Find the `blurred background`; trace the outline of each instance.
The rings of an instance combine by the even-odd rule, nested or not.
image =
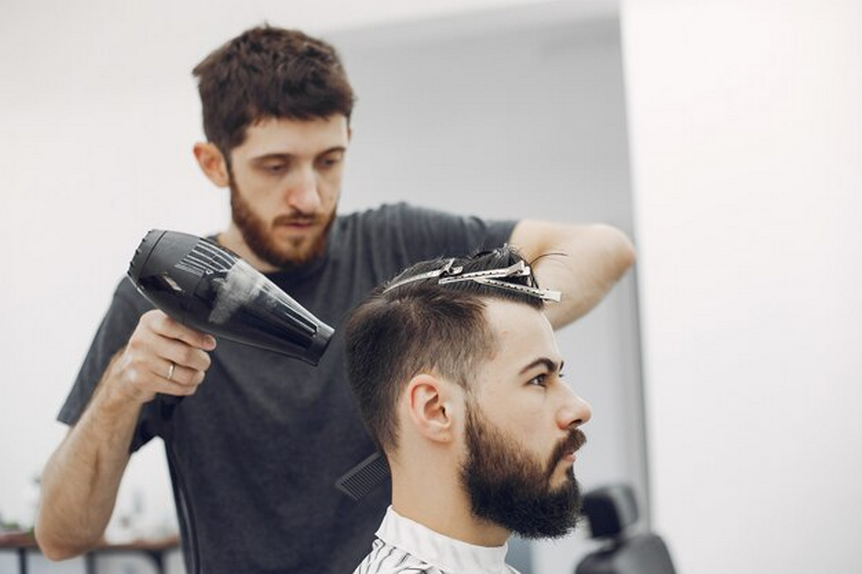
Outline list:
[[[226,191],[213,188],[193,163],[192,145],[203,137],[192,66],[240,31],[263,22],[318,34],[339,47],[358,97],[341,212],[398,200],[480,216],[611,223],[630,234],[639,253],[636,267],[588,317],[558,333],[570,384],[594,406],[587,445],[576,472],[586,488],[623,481],[633,486],[642,510],[639,526],[662,534],[681,574],[860,572],[862,521],[862,272],[862,76],[862,4],[852,0],[631,0],[416,0],[409,2],[326,0],[168,3],[49,0],[0,4],[0,164],[3,176],[0,230],[4,269],[0,283],[0,526],[32,527],[41,468],[67,430],[55,419],[113,292],[142,236],[153,227],[205,235],[222,229],[230,218]],[[156,440],[132,458],[107,535],[115,543],[169,537],[177,527],[162,446]],[[513,560],[524,574],[569,574],[594,544],[583,530],[557,542],[513,543]],[[155,572],[148,556],[131,553],[96,557],[98,571],[123,574]],[[85,572],[84,558],[53,565],[33,551],[26,556],[29,572]],[[0,549],[0,574],[19,571],[16,552]],[[167,555],[167,572],[183,572],[179,555]]]

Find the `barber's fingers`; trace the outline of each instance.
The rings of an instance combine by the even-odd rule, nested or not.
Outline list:
[[[128,389],[144,403],[153,399],[156,393],[178,396],[188,396],[195,393],[204,380],[205,370],[189,368],[167,360],[159,359],[145,363],[151,370],[145,371],[146,367],[142,361],[132,362],[125,371],[125,379],[128,384]]]
[[[212,362],[207,351],[214,349],[215,341],[211,336],[185,327],[157,309],[142,315],[117,364],[117,379],[119,387],[128,396],[138,402],[148,402],[158,393],[183,396],[193,394],[204,379],[205,373]]]
[[[165,395],[180,396],[189,396],[195,394],[201,385],[204,379],[204,373],[197,371],[192,371],[184,369],[188,374],[181,372],[182,368],[178,367],[176,375],[177,378],[169,380],[163,377],[157,377],[151,387],[153,392]]]
[[[175,364],[179,367],[190,369],[196,371],[205,371],[211,366],[211,359],[208,352],[191,346],[180,340],[164,338],[158,345],[157,352],[159,357]]]
[[[207,351],[214,348],[215,341],[211,336],[188,328],[175,321],[159,310],[154,310],[143,314],[127,345],[127,353],[133,355],[139,364],[148,364],[150,370],[157,374],[164,372],[160,370],[165,361],[194,370],[204,371],[209,367],[211,362]]]
[[[210,351],[216,348],[216,342],[215,338],[208,334],[193,329],[183,325],[166,314],[158,310],[153,310],[144,314],[141,318],[140,323],[146,325],[154,333],[163,337],[180,341],[189,346],[206,351]]]
[[[202,383],[209,363],[203,368],[193,368],[171,361],[165,361],[160,364],[153,373],[168,382],[182,386],[197,386]]]

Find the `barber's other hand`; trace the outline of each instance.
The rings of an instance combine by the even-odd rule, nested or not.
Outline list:
[[[112,366],[113,389],[135,402],[144,403],[151,401],[157,393],[178,396],[187,396],[195,393],[211,363],[208,352],[215,349],[216,342],[213,336],[186,327],[159,310],[153,310],[142,315],[136,329]]]

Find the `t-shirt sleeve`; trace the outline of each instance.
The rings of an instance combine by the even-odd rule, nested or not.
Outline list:
[[[436,210],[400,203],[381,207],[370,216],[370,229],[374,236],[370,243],[377,244],[373,252],[395,254],[394,266],[389,269],[389,276],[416,262],[442,256],[465,256],[476,251],[496,248],[507,242],[517,222],[513,220],[489,220],[467,215],[456,215]]]
[[[129,280],[124,278],[116,289],[110,306],[98,329],[71,390],[57,417],[59,421],[69,425],[75,425],[86,408],[92,395],[112,358],[128,341],[135,329],[141,315],[153,307],[135,289]],[[149,418],[151,408],[145,406],[133,439],[132,450],[136,450],[151,439],[155,432],[145,423]]]

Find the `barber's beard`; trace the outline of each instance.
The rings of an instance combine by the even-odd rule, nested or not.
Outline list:
[[[555,538],[564,536],[576,526],[581,516],[581,492],[571,467],[567,469],[565,482],[555,488],[551,487],[552,475],[567,451],[576,450],[587,440],[580,430],[572,427],[569,438],[557,445],[548,461],[541,461],[507,437],[496,427],[482,417],[478,407],[472,406],[468,412],[466,428],[467,457],[461,468],[461,480],[470,497],[472,512],[477,517],[499,525],[525,538]]]
[[[281,269],[287,270],[300,267],[323,255],[328,235],[336,216],[335,210],[328,214],[305,214],[297,212],[288,216],[278,218],[270,224],[253,211],[251,206],[240,193],[232,176],[230,182],[232,219],[240,231],[246,244],[255,255],[267,263]],[[277,241],[273,236],[271,225],[286,224],[295,222],[314,225],[309,235],[291,240],[288,245]]]

